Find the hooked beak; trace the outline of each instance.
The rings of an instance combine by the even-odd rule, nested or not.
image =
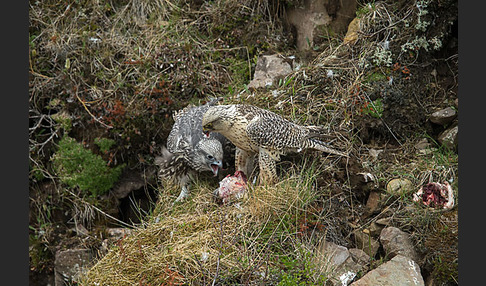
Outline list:
[[[219,161],[214,161],[214,162],[210,164],[210,167],[214,175],[215,176],[219,175],[218,174],[219,169],[222,168],[222,162],[218,160]]]
[[[207,128],[203,127],[203,133],[206,138],[209,138],[210,134],[210,131],[212,131]]]

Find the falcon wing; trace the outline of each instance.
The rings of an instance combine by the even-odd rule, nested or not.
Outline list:
[[[300,148],[302,139],[306,132],[299,126],[283,118],[279,117],[268,118],[262,117],[255,117],[248,125],[246,130],[248,135],[254,143],[265,149],[278,151],[283,153],[285,148]]]

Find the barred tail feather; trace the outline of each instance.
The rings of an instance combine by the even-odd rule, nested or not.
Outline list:
[[[333,137],[328,134],[329,132],[330,131],[320,126],[306,126],[306,128],[309,132],[306,136],[306,138],[310,139],[311,138],[319,138],[332,139]]]
[[[313,138],[307,140],[308,144],[309,143],[307,148],[313,149],[331,154],[337,155],[345,157],[349,157],[348,155],[342,152],[336,150],[332,148],[328,147],[326,143],[316,139],[311,139]]]

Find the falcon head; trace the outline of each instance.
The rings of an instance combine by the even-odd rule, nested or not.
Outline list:
[[[203,131],[206,135],[210,132],[220,132],[229,129],[232,121],[234,117],[236,111],[234,106],[230,105],[221,105],[217,106],[210,106],[203,116],[202,121],[202,125]]]
[[[195,152],[194,163],[197,171],[212,171],[215,177],[217,176],[219,169],[222,168],[223,153],[223,149],[220,141],[210,138],[204,138],[198,142],[195,148]]]

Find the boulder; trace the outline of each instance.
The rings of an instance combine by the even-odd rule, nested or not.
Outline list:
[[[79,276],[87,271],[91,265],[90,264],[94,257],[90,249],[70,249],[68,250],[60,250],[56,252],[55,259],[55,264],[54,268],[55,276],[55,286],[71,285],[77,280]]]
[[[431,114],[429,118],[431,122],[441,125],[445,125],[450,123],[455,119],[457,115],[456,111],[452,108],[451,107],[447,107],[447,108],[437,111]]]
[[[414,260],[402,255],[397,255],[389,261],[381,265],[369,272],[361,278],[349,285],[354,286],[367,286],[371,285],[376,286],[387,286],[391,285],[398,286],[410,286],[408,285],[425,286],[419,267]]]
[[[257,66],[256,64],[253,80],[249,83],[248,87],[254,89],[264,87],[268,87],[272,86],[277,79],[283,78],[287,75],[293,71],[289,63],[287,62],[281,57],[277,55],[262,55],[257,60]]]
[[[449,149],[454,150],[457,148],[458,142],[458,127],[457,125],[455,126],[450,128],[444,131],[438,136],[438,140],[441,145]]]
[[[391,258],[397,255],[402,255],[410,258],[415,261],[419,261],[419,256],[414,247],[410,236],[408,233],[404,232],[399,229],[395,227],[387,227],[382,230],[379,239],[386,253],[387,257]]]

